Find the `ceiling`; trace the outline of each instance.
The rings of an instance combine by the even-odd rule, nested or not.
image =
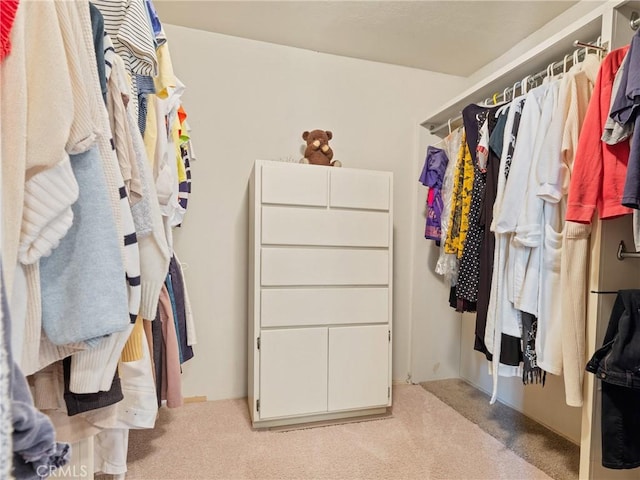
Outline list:
[[[514,45],[578,2],[570,0],[549,1],[541,0],[517,1],[512,0],[496,1],[380,1],[256,1],[156,0],[154,4],[163,22],[218,33],[338,55],[417,68],[460,76],[467,76],[498,57]]]

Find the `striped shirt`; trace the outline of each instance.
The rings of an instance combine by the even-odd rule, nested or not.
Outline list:
[[[130,319],[131,323],[135,323],[140,307],[141,293],[140,261],[137,237],[125,186],[123,184],[119,189],[121,203],[121,207],[123,214],[123,226],[125,230],[124,243],[126,255],[125,269],[128,291],[129,309]]]
[[[143,0],[95,0],[92,2],[99,8],[103,15],[105,24],[105,30],[111,37],[116,51],[124,60],[128,71],[132,74],[137,74],[153,76],[157,76],[157,58],[155,48],[153,32],[147,16],[146,7]]]
[[[182,161],[184,165],[186,176],[186,180],[179,182],[178,201],[182,211],[182,219],[187,209],[189,196],[191,193],[191,178],[190,159],[189,144],[186,143],[180,146]]]

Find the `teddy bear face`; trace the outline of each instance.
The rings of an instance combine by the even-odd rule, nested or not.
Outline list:
[[[307,146],[311,146],[315,149],[321,148],[325,146],[329,147],[328,146],[328,142],[332,139],[332,131],[316,130],[310,131],[305,131],[302,136],[303,140],[307,141]]]
[[[310,132],[306,130],[301,137],[306,141],[307,145],[304,156],[308,163],[319,165],[331,165],[331,161],[333,157],[333,152],[328,143],[332,136],[332,131],[314,130]]]

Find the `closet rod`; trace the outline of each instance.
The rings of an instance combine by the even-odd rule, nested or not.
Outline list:
[[[575,40],[573,44],[575,48],[576,47],[589,48],[594,49],[600,51],[606,51],[607,49],[608,48],[599,45],[597,41],[595,45],[593,44],[584,42],[577,40]]]
[[[622,261],[626,258],[640,258],[640,252],[635,252],[627,251],[626,248],[624,241],[621,241],[618,247],[617,256],[618,260]]]
[[[564,59],[550,64],[546,69],[523,78],[530,86],[534,85],[536,81],[543,78],[557,69],[566,65],[568,61],[574,62],[574,54],[578,61],[583,60],[586,55],[589,48],[596,49],[603,53],[607,52],[607,47],[598,45],[599,42],[593,43],[588,43],[577,40],[573,44],[581,48],[570,54],[565,55]],[[518,81],[513,86],[505,88],[501,93],[497,93],[491,98],[485,99],[484,103],[488,106],[491,101],[495,104],[506,101],[511,93],[511,101],[514,96],[513,94],[519,86],[522,92],[522,81]],[[429,129],[430,133],[434,133],[448,127],[458,122],[463,118],[461,112],[458,116],[451,118],[446,122]],[[640,25],[640,20],[637,21]]]

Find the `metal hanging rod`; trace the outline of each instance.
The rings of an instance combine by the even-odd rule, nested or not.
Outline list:
[[[637,31],[640,26],[640,15],[636,12],[635,11],[631,13],[630,20],[630,26],[632,30]]]
[[[577,40],[573,41],[573,46],[578,48],[582,47],[583,48],[587,48],[594,49],[600,51],[606,51],[607,49],[606,47],[599,45],[597,41],[596,44],[588,43]]]
[[[626,258],[640,258],[640,252],[635,252],[627,251],[626,248],[624,241],[621,241],[618,247],[617,256],[618,260],[622,261]]]
[[[577,40],[572,44],[581,49],[575,51],[571,54],[565,55],[564,59],[551,64],[544,70],[522,78],[529,86],[533,86],[537,81],[551,74],[557,69],[566,65],[568,61],[574,62],[574,56],[576,56],[578,61],[585,57],[589,48],[597,50],[603,53],[608,51],[607,46],[599,45],[599,39],[594,43],[588,43]],[[501,93],[496,93],[491,97],[484,100],[484,103],[488,105],[492,102],[495,104],[508,100],[512,100],[515,96],[515,92],[519,87],[522,92],[522,81],[518,81],[513,86],[505,88]],[[461,112],[458,116],[451,118],[446,122],[429,129],[430,133],[434,133],[448,127],[458,122],[463,118]],[[640,26],[640,19],[638,23]]]

